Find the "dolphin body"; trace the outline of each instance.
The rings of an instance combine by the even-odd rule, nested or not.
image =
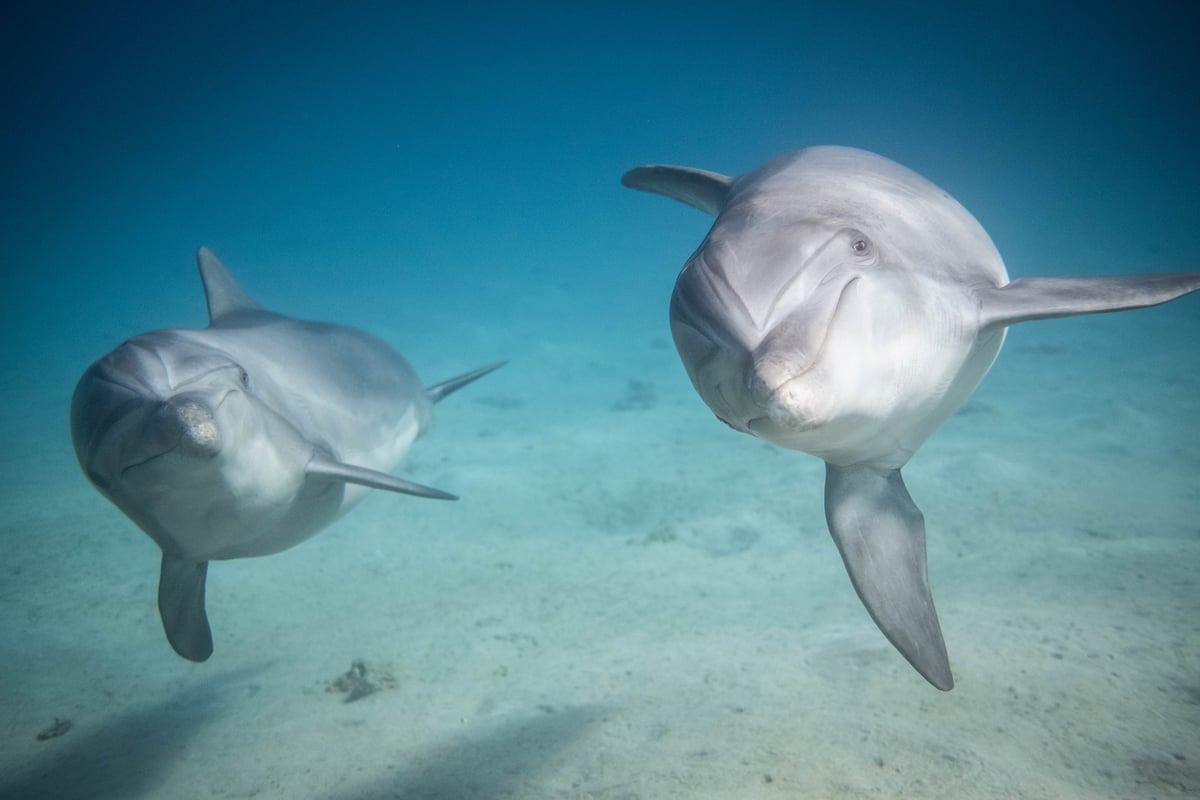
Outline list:
[[[205,581],[209,561],[267,555],[285,550],[316,534],[351,509],[373,488],[438,499],[455,499],[453,495],[390,475],[414,441],[431,426],[434,402],[502,365],[494,364],[424,389],[410,365],[383,341],[347,326],[297,320],[265,310],[253,301],[211,251],[202,247],[196,256],[211,319],[208,329],[162,329],[133,337],[87,368],[76,387],[70,410],[71,435],[79,463],[94,486],[149,535],[163,549],[158,604],[166,636],[178,654],[195,662],[209,658],[214,647],[205,609]]]
[[[733,428],[826,461],[826,520],[856,591],[879,628],[904,657],[936,688],[950,690],[954,682],[927,577],[924,518],[905,487],[900,471],[928,436],[966,400],[996,359],[1008,326],[1018,322],[1153,306],[1200,289],[1200,272],[1110,277],[1009,279],[1001,257],[983,227],[950,195],[912,171],[873,153],[842,147],[812,147],[781,156],[740,177],[675,166],[649,165],[625,173],[624,186],[673,198],[716,217],[711,230],[680,272],[669,306],[674,342],[695,389],[717,417]]]

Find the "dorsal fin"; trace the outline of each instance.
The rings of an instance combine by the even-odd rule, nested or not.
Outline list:
[[[734,179],[718,173],[692,168],[664,165],[646,165],[629,170],[622,178],[622,184],[636,190],[658,194],[677,200],[714,216],[719,213]]]
[[[231,312],[243,310],[257,310],[261,308],[246,292],[212,251],[202,245],[197,252],[196,259],[206,297],[210,325]]]

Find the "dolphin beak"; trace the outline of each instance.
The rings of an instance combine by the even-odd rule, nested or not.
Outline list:
[[[150,415],[143,427],[137,454],[132,455],[122,472],[125,473],[169,453],[196,460],[207,460],[217,455],[221,448],[221,435],[212,408],[206,403],[194,395],[184,394],[175,396],[159,404]]]
[[[161,407],[159,414],[172,428],[178,431],[178,443],[176,450],[182,455],[193,458],[206,459],[213,457],[220,451],[221,438],[213,410],[205,403],[191,396],[185,395],[172,398]]]
[[[811,427],[823,421],[798,419],[797,414],[803,410],[795,407],[788,386],[809,373],[820,360],[831,330],[837,322],[839,313],[859,278],[853,277],[839,285],[833,283],[780,321],[754,350],[746,367],[745,387],[754,405],[766,412],[768,417],[786,417],[791,428]]]

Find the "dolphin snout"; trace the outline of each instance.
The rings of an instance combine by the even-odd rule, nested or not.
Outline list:
[[[794,365],[787,360],[771,355],[753,361],[746,370],[746,387],[754,404],[763,409],[768,409],[775,403],[779,389],[796,376],[797,371]]]
[[[144,433],[148,440],[154,441],[160,449],[159,454],[172,451],[182,456],[199,459],[208,459],[220,452],[221,436],[212,409],[203,401],[191,395],[180,395],[171,398],[160,404],[147,423]]]
[[[753,406],[759,413],[747,420],[746,426],[749,431],[762,438],[781,443],[778,437],[784,435],[790,436],[817,428],[829,421],[830,410],[828,400],[820,390],[819,383],[812,381],[807,367],[800,367],[791,359],[767,356],[756,360],[747,368],[745,375],[747,393]]]
[[[765,410],[778,410],[781,397],[789,383],[803,376],[811,370],[820,354],[829,320],[803,313],[794,313],[777,326],[750,355],[745,374],[746,388],[755,404]]]

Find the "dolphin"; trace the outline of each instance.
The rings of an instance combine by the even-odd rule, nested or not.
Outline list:
[[[167,639],[178,654],[197,663],[210,657],[214,645],[204,606],[208,561],[275,554],[306,540],[346,513],[373,488],[434,499],[456,499],[454,495],[390,475],[414,441],[432,426],[432,404],[502,365],[493,364],[423,389],[409,363],[380,339],[350,327],[294,319],[263,309],[247,294],[213,252],[201,247],[196,255],[211,324],[205,329],[164,329],[136,335],[90,366],[76,385],[70,409],[71,436],[78,461],[90,482],[156,542],[163,552],[157,603]]]
[[[940,690],[951,690],[953,677],[927,577],[924,518],[905,487],[900,471],[920,446],[969,396],[998,356],[1008,326],[1018,322],[1154,306],[1200,289],[1200,272],[1095,277],[1021,278],[1010,282],[1003,261],[985,230],[961,204],[917,173],[871,152],[827,145],[803,149],[779,157],[740,177],[678,166],[648,165],[629,170],[621,180],[626,187],[667,196],[715,216],[711,229],[679,273],[668,313],[675,345],[696,391],[720,420],[737,430],[826,461],[825,517],[856,592],[881,631],[918,672]]]

